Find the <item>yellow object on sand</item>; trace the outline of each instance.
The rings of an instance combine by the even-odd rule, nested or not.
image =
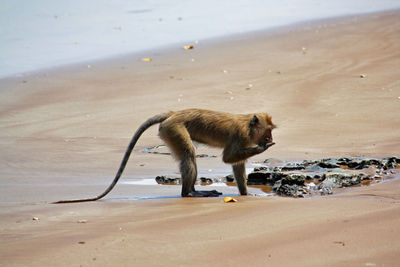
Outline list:
[[[183,47],[185,50],[194,49],[194,46],[192,45],[187,45]]]
[[[152,61],[152,58],[142,58],[141,60],[145,62],[148,62]]]
[[[227,196],[224,198],[224,202],[226,203],[231,202],[237,202],[238,200],[234,198]]]

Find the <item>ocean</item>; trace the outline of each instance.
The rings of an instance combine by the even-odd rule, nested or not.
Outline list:
[[[266,1],[256,0],[216,1],[206,0],[198,1],[188,0],[184,1],[170,0],[159,1],[115,0],[111,1],[101,0],[67,0],[63,1],[45,0],[0,0],[0,78],[23,75],[40,69],[98,59],[159,48],[174,44],[178,46],[209,38],[224,36],[257,30],[272,28],[310,20],[346,15],[367,13],[400,8],[400,0],[338,0],[332,1],[298,0]]]

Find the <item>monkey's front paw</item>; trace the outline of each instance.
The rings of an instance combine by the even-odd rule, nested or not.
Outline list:
[[[266,149],[267,149],[272,146],[275,145],[275,142],[270,142],[265,144]]]
[[[276,143],[272,142],[270,142],[268,143],[267,142],[259,144],[260,149],[262,152],[266,150],[270,147],[274,145]]]

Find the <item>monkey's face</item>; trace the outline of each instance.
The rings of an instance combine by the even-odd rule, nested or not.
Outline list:
[[[272,130],[277,127],[272,123],[271,118],[269,115],[265,114],[258,114],[253,116],[250,123],[252,133],[253,137],[254,143],[261,145],[263,145],[274,142],[273,141],[272,132]]]
[[[273,142],[272,133],[272,128],[267,128],[265,131],[265,133],[262,140],[266,142],[266,143],[270,143]]]

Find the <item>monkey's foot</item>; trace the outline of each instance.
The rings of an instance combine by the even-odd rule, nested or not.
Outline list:
[[[222,195],[222,193],[215,190],[211,190],[213,191],[193,191],[189,193],[186,197],[217,197],[221,195]]]

